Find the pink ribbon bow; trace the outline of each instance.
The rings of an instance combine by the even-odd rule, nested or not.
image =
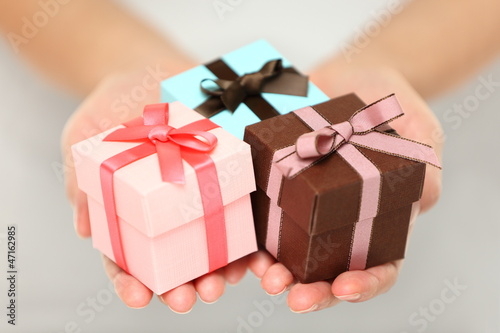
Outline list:
[[[199,120],[176,129],[168,124],[169,114],[169,107],[167,103],[149,105],[145,107],[142,118],[137,118],[124,124],[127,127],[118,129],[105,137],[103,141],[124,141],[141,142],[141,144],[112,156],[103,162],[100,167],[101,187],[112,248],[115,261],[119,267],[128,272],[128,266],[124,254],[114,196],[114,189],[113,176],[114,172],[127,165],[157,152],[162,179],[164,182],[185,183],[183,160],[187,162],[195,171],[200,189],[205,222],[210,272],[226,265],[228,258],[224,210],[219,182],[213,180],[218,178],[215,164],[208,153],[213,150],[217,143],[217,137],[207,131],[220,127],[207,119]],[[208,194],[207,188],[211,190]]]
[[[314,131],[302,135],[296,140],[295,151],[274,161],[281,172],[288,178],[292,178],[308,167],[319,158],[340,150],[346,144],[362,147],[407,159],[426,163],[440,168],[439,160],[430,146],[394,135],[377,131],[377,127],[386,124],[403,115],[403,111],[393,93],[392,94],[359,110],[347,121],[336,124],[330,124]]]

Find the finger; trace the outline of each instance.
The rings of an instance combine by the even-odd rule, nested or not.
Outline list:
[[[262,278],[266,272],[276,261],[267,251],[263,250],[258,251],[249,255],[248,262],[248,266],[253,273],[254,273],[257,278]]]
[[[420,202],[420,212],[422,213],[427,211],[435,205],[438,201],[442,191],[442,170],[434,167],[426,167],[426,173],[422,195]]]
[[[262,278],[261,283],[262,288],[270,295],[278,295],[286,291],[289,287],[294,281],[294,278],[292,274],[283,264],[279,263],[275,263],[268,269]]]
[[[74,224],[75,230],[78,236],[82,238],[86,238],[91,236],[91,230],[87,199],[87,197],[85,193],[81,191],[78,191],[75,197],[76,197],[73,209],[74,209]]]
[[[223,273],[226,280],[230,285],[236,285],[243,278],[246,273],[248,266],[248,260],[250,259],[246,256],[233,262],[229,264],[223,269]]]
[[[120,268],[111,260],[107,257],[103,255],[102,257],[106,274],[113,283],[117,294],[124,303],[129,307],[139,309],[148,305],[152,297],[152,291],[150,290],[135,278],[125,272]]]
[[[81,133],[70,129],[75,126],[74,123],[86,124],[85,120],[81,120],[81,117],[76,114],[74,114],[67,123],[63,133],[62,146],[63,156],[65,163],[64,173],[66,190],[67,196],[73,208],[73,219],[75,231],[79,237],[84,238],[91,236],[91,229],[86,194],[79,189],[76,182],[75,165],[71,151],[71,144],[80,140],[84,139]]]
[[[180,314],[185,314],[190,312],[196,302],[196,291],[193,282],[188,282],[165,293],[159,296],[160,300],[170,308],[174,312]]]
[[[413,96],[413,98],[409,98],[404,94],[401,99],[401,103],[405,111],[405,116],[395,120],[392,126],[403,136],[430,145],[434,150],[440,161],[442,161],[443,137],[443,131],[436,117],[431,110],[423,100],[417,96]],[[421,201],[421,212],[425,212],[434,206],[437,202],[440,196],[442,188],[442,170],[436,167],[426,166],[426,172]],[[407,125],[412,123],[412,127]]]
[[[402,260],[392,262],[360,271],[351,271],[343,273],[336,278],[332,284],[331,291],[338,299],[351,302],[361,302],[366,301],[386,292],[395,284],[402,264]]]
[[[225,281],[223,273],[223,270],[218,270],[214,272],[209,273],[194,280],[194,286],[199,295],[200,299],[205,303],[210,304],[215,302],[221,297],[224,292],[225,288]]]
[[[323,281],[306,284],[302,284],[300,283],[293,286],[290,290],[287,301],[291,311],[297,313],[306,313],[319,310],[336,305],[341,302],[332,294],[330,283]]]

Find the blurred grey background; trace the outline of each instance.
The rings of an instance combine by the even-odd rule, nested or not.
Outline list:
[[[80,102],[52,86],[37,75],[17,57],[7,43],[0,43],[0,299],[0,332],[348,332],[454,332],[499,332],[499,221],[500,188],[499,167],[500,86],[493,87],[488,98],[478,99],[474,91],[481,83],[481,78],[500,82],[500,62],[491,65],[453,92],[431,102],[431,106],[443,124],[446,134],[444,189],[441,201],[433,210],[418,219],[407,254],[406,262],[397,284],[389,293],[363,304],[345,304],[315,313],[299,315],[290,312],[283,297],[270,297],[260,288],[259,281],[249,273],[237,287],[228,287],[224,296],[216,304],[208,305],[199,302],[189,315],[175,315],[155,298],[147,308],[140,310],[127,309],[110,289],[97,251],[92,249],[91,240],[80,240],[73,231],[72,212],[66,200],[62,181],[59,139],[64,122]],[[302,70],[306,71],[337,50],[342,42],[374,20],[374,11],[386,9],[390,1],[382,0],[331,1],[311,0],[302,2],[254,0],[186,1],[168,2],[159,0],[139,1],[122,1],[162,31],[167,32],[187,51],[202,62],[259,38],[266,38]],[[7,287],[6,280],[6,229],[8,224],[18,224],[18,324],[15,328],[6,324]],[[467,107],[462,116],[452,110],[456,105]],[[227,5],[224,12],[216,9],[220,2]]]

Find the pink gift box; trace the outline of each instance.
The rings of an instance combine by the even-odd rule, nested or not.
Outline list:
[[[114,197],[123,252],[129,272],[158,295],[209,272],[209,264],[204,214],[198,182],[195,171],[189,164],[183,161],[185,184],[176,184],[162,181],[157,153],[131,163],[116,171],[113,176],[114,182]],[[209,131],[217,137],[218,142],[213,151],[209,154],[215,165],[224,208],[228,263],[257,250],[249,192],[255,191],[255,185],[250,146],[221,128],[216,128]],[[115,262],[103,200],[100,176],[101,163],[123,151],[140,145],[136,142],[118,142],[102,141],[106,135],[125,126],[121,125],[72,146],[78,184],[79,188],[87,194],[92,233],[93,246]],[[169,105],[169,116],[168,125],[178,128],[204,118],[178,101]]]

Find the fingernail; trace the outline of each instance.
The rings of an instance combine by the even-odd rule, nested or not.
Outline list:
[[[292,312],[297,313],[299,314],[312,312],[318,309],[318,305],[316,304],[312,305],[310,308],[303,310],[299,310],[299,311],[291,309],[290,307],[290,309]]]
[[[171,311],[177,314],[182,314],[180,315],[185,314],[189,314],[187,313],[191,312],[192,308],[191,307],[188,311],[184,312],[181,312],[174,310],[168,305],[167,305]]]
[[[273,296],[277,296],[285,292],[286,290],[287,292],[288,286],[285,286],[282,290],[277,293],[270,293],[266,291],[265,291],[268,295]]]
[[[203,303],[208,304],[213,304],[217,302],[219,300],[217,299],[215,300],[210,302],[208,301],[203,300],[200,296],[199,298]]]
[[[355,294],[343,295],[335,295],[335,297],[343,301],[355,301],[360,299],[361,298],[361,294],[359,293],[353,293]]]

